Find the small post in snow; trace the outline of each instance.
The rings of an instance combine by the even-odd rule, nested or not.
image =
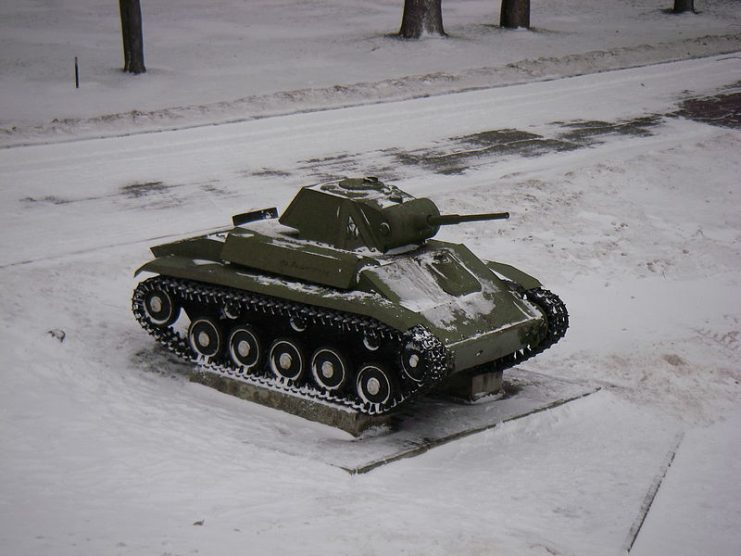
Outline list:
[[[75,81],[76,89],[79,89],[79,73],[78,58],[79,57],[75,56]]]

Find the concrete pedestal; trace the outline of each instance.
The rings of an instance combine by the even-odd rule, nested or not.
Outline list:
[[[369,428],[389,425],[392,415],[372,416],[361,414],[351,409],[327,404],[315,400],[287,395],[279,391],[208,372],[196,371],[189,375],[190,381],[199,383],[225,393],[316,422],[340,429],[356,437]]]
[[[351,409],[325,403],[321,401],[287,395],[278,390],[203,371],[194,371],[189,376],[190,381],[199,383],[230,395],[342,430],[358,437],[368,428],[388,426],[397,418],[394,412],[383,416],[370,416],[359,413]],[[474,375],[456,375],[447,381],[444,386],[435,391],[436,395],[472,402],[493,394],[500,394],[503,390],[503,371],[476,374]]]
[[[447,395],[467,401],[475,401],[487,396],[501,393],[504,385],[503,376],[503,370],[481,373],[473,376],[462,373],[451,377],[436,391],[441,394]]]

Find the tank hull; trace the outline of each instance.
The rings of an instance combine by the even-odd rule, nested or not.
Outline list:
[[[509,286],[517,279],[530,289],[539,284],[535,279],[510,266],[494,262],[482,263],[462,245],[433,241],[424,249],[401,260],[362,265],[357,276],[358,289],[350,291],[329,285],[317,284],[221,260],[222,246],[212,235],[156,247],[152,250],[159,256],[141,267],[136,272],[184,279],[294,302],[325,309],[371,318],[401,332],[422,325],[439,339],[451,355],[450,373],[456,373],[493,362],[507,355],[537,344],[543,339],[547,325],[542,311]],[[472,291],[457,295],[449,294],[434,280],[420,262],[432,260],[440,251],[466,261],[465,271],[472,277]]]

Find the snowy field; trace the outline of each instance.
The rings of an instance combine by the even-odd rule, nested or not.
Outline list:
[[[497,9],[483,1],[443,1],[447,38],[408,44],[383,35],[399,28],[401,1],[236,2],[181,3],[143,3],[148,74],[134,78],[121,75],[116,7],[86,1],[60,2],[52,12],[40,1],[0,5],[0,123],[4,131],[0,151],[0,349],[0,554],[15,555],[359,554],[566,555],[736,555],[741,553],[741,217],[741,127],[741,2],[697,2],[703,14],[671,16],[660,11],[672,1],[532,1],[534,32],[497,30]],[[354,439],[341,432],[214,392],[186,381],[187,366],[169,358],[138,325],[129,311],[134,269],[149,258],[149,245],[227,225],[233,213],[271,206],[285,207],[299,186],[343,175],[376,175],[417,196],[428,196],[447,212],[511,211],[511,220],[445,228],[443,239],[465,243],[483,258],[505,261],[532,273],[566,301],[573,325],[560,344],[525,365],[528,370],[601,387],[595,394],[354,477],[314,455],[324,446],[353,448]],[[83,89],[69,89],[69,58],[83,59]],[[657,486],[659,490],[636,538],[641,515]]]
[[[142,3],[146,73],[135,78],[123,75],[118,3],[92,0],[21,1],[0,3],[0,146],[73,137],[110,135],[127,130],[148,130],[209,124],[264,116],[442,94],[473,88],[484,88],[737,51],[741,48],[741,7],[738,0],[694,0],[700,14],[667,15],[674,0],[532,0],[532,32],[504,30],[498,27],[500,0],[444,0],[443,19],[448,38],[406,42],[393,37],[401,23],[403,0],[209,0],[164,0]],[[74,57],[79,59],[81,88],[74,89]]]

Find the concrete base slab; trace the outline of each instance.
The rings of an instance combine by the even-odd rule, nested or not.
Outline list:
[[[433,448],[494,427],[500,424],[553,408],[596,392],[600,387],[568,381],[529,371],[516,369],[506,372],[502,393],[470,403],[457,402],[448,398],[423,398],[407,409],[404,414],[398,416],[394,428],[387,436],[361,437],[353,448],[353,454],[342,454],[342,462],[338,465],[352,474],[365,473],[383,465],[406,458],[417,456]]]
[[[410,404],[400,412],[377,422],[359,422],[366,429],[358,438],[328,426],[313,424],[292,415],[251,404],[240,405],[236,410],[249,413],[250,426],[240,429],[240,441],[260,447],[314,460],[341,468],[352,474],[365,473],[388,463],[422,454],[432,448],[495,427],[500,424],[553,408],[596,392],[600,388],[593,385],[569,381],[521,369],[514,368],[506,372],[504,383],[504,393],[487,397],[471,403],[461,403],[445,397],[427,397]],[[232,381],[198,380],[227,393],[243,397],[229,385]],[[339,415],[338,422],[353,425],[353,415]],[[307,405],[310,410],[318,408]]]
[[[198,371],[190,374],[189,378],[191,382],[196,382],[214,388],[219,391],[228,394],[319,423],[340,429],[357,437],[364,431],[372,427],[379,427],[389,425],[393,417],[387,415],[381,416],[372,416],[361,414],[348,408],[337,407],[307,398],[300,398],[289,396],[278,391],[208,372]]]

